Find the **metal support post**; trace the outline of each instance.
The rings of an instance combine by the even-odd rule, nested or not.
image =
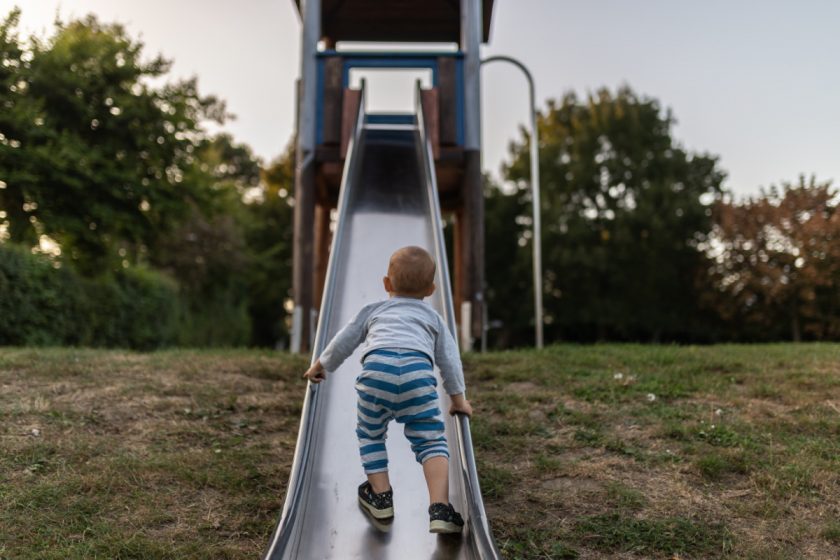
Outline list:
[[[315,126],[317,75],[317,44],[320,38],[321,12],[321,0],[304,0],[301,4],[302,17],[300,86],[298,100],[295,184],[295,199],[293,253],[293,287],[294,301],[293,328],[291,350],[295,352],[310,352],[312,342],[314,298],[313,291],[314,263],[314,213],[315,205],[314,176]]]
[[[531,187],[533,231],[533,238],[532,242],[533,254],[534,295],[535,317],[535,340],[536,346],[539,350],[544,347],[543,328],[544,317],[543,308],[542,266],[541,239],[539,158],[538,147],[539,140],[537,122],[537,116],[534,81],[531,73],[523,63],[509,56],[493,56],[481,61],[482,65],[493,62],[509,62],[521,70],[527,79],[529,90],[530,114],[530,131]]]

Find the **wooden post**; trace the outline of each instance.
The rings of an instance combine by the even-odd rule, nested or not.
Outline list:
[[[322,128],[322,139],[324,145],[337,145],[341,142],[343,98],[342,69],[342,59],[337,57],[329,57],[324,62],[323,77],[324,81],[323,85]]]
[[[465,263],[467,271],[465,282],[465,291],[471,304],[470,331],[474,339],[480,338],[483,328],[484,284],[484,204],[480,152],[471,150],[465,152],[464,189],[464,214],[468,217],[466,221],[467,230],[463,234],[465,244],[468,248]]]
[[[314,234],[315,256],[314,287],[313,285],[314,299],[314,307],[320,310],[328,265],[331,240],[330,223],[330,217],[331,209],[329,205],[323,202],[315,207],[315,230]]]
[[[439,104],[438,88],[431,88],[433,89],[421,90],[421,105],[423,113],[423,118],[432,147],[433,151],[433,156],[435,160],[439,159],[440,155],[439,112],[438,108]]]
[[[361,102],[361,90],[349,89],[344,89],[341,127],[340,156],[343,161],[346,157],[350,140],[356,121]]]
[[[439,115],[439,135],[440,143],[447,146],[453,146],[457,144],[457,120],[459,116],[456,111],[457,87],[455,60],[451,57],[441,57],[437,58],[438,67]]]
[[[455,215],[453,233],[453,302],[456,321],[459,325],[461,322],[461,307],[464,300],[464,294],[467,293],[465,279],[464,263],[465,263],[464,253],[465,241],[464,237],[466,228],[463,205],[456,210]]]
[[[311,350],[311,332],[313,328],[311,318],[314,307],[313,289],[314,275],[314,221],[315,207],[314,162],[310,161],[298,166],[296,170],[293,245],[293,289],[295,304],[293,319],[293,351],[306,353]]]

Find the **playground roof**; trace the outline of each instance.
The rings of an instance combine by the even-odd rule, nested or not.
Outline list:
[[[321,0],[322,22],[322,35],[336,41],[405,42],[460,42],[460,0]],[[483,41],[488,42],[494,0],[483,0]],[[299,12],[301,0],[294,0]]]

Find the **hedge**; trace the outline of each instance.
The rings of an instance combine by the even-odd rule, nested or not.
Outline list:
[[[0,245],[0,345],[74,345],[120,347],[146,350],[171,345],[178,340],[183,306],[175,282],[159,272],[139,267],[125,269],[119,273],[94,279],[85,278],[67,267],[58,267],[56,262],[44,256],[34,255],[24,248],[5,243]]]

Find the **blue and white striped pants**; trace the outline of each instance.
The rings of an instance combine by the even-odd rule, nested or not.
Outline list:
[[[357,433],[364,470],[368,474],[388,471],[388,460],[385,444],[388,423],[393,419],[404,425],[404,431],[419,464],[435,456],[449,456],[437,391],[437,383],[431,359],[422,352],[396,348],[374,350],[365,356],[363,363],[363,371],[358,377],[355,385],[358,397],[358,414]]]

